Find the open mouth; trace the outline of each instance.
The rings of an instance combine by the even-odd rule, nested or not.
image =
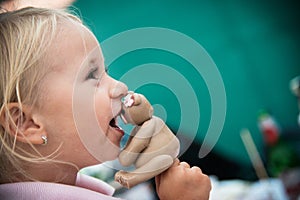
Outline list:
[[[124,132],[122,128],[117,125],[117,121],[116,118],[114,118],[110,121],[109,125],[114,129],[123,135],[124,135]]]

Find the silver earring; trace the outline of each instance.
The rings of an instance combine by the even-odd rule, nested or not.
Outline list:
[[[47,145],[48,141],[47,136],[43,135],[41,137],[43,141],[42,145],[43,143],[43,145]]]

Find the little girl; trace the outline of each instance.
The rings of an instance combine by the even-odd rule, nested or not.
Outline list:
[[[0,199],[16,199],[20,197],[24,199],[116,199],[107,195],[113,195],[113,190],[108,186],[97,180],[77,174],[78,170],[84,167],[116,159],[120,151],[119,144],[124,133],[119,128],[115,120],[121,109],[121,99],[127,92],[127,86],[122,83],[111,78],[105,71],[104,60],[100,46],[95,37],[81,22],[78,18],[64,11],[38,8],[26,8],[19,10],[0,14],[0,98],[1,102],[0,119]],[[211,187],[209,179],[198,167],[190,167],[187,163],[176,160],[171,168],[160,175],[156,179],[157,193],[162,200],[176,199],[208,199],[209,193]]]

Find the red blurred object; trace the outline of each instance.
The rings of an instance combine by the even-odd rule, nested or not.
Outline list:
[[[265,142],[268,146],[272,146],[276,144],[278,142],[280,133],[280,129],[274,118],[267,112],[266,111],[262,111],[259,115],[258,120],[258,124],[261,131],[263,135]]]

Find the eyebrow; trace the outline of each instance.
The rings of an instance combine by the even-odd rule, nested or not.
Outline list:
[[[82,69],[83,74],[84,73],[88,73],[92,67],[93,68],[96,65],[100,68],[103,66],[104,69],[106,69],[106,67],[104,63],[104,58],[103,56],[99,56],[101,55],[100,52],[98,52],[97,48],[95,48],[92,50],[87,54],[83,63],[84,65]],[[97,63],[98,63],[100,64],[97,65]]]
[[[102,63],[101,61],[103,60],[104,61],[104,59],[92,58],[93,59],[89,59],[87,63],[87,66],[84,67],[83,72],[86,73],[90,73],[91,71],[92,70],[96,68],[98,68],[101,72],[103,68],[103,72],[101,73],[107,72],[108,68],[103,61]],[[99,62],[98,64],[96,63]]]

